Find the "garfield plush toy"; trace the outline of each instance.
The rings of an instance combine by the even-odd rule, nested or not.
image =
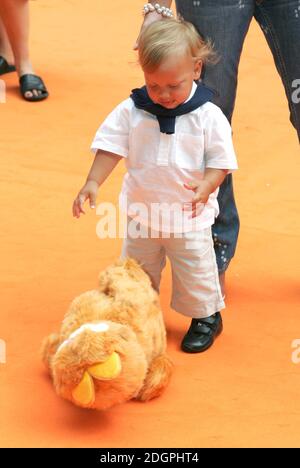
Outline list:
[[[81,407],[102,410],[133,398],[145,401],[160,395],[169,382],[173,366],[166,354],[166,333],[157,292],[152,288],[150,279],[135,260],[128,258],[116,262],[100,274],[98,288],[84,293],[73,300],[64,318],[59,334],[52,334],[44,340],[42,348],[43,359],[52,377],[57,394]]]

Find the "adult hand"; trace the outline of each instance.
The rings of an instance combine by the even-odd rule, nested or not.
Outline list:
[[[159,14],[155,11],[151,12],[149,12],[146,16],[145,14],[144,20],[141,27],[139,35],[133,47],[134,50],[137,50],[140,36],[144,29],[150,24],[156,21],[160,20],[164,20],[167,19],[160,14]]]

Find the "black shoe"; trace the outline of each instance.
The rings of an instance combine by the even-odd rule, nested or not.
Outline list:
[[[0,56],[0,75],[5,75],[3,74],[9,73],[15,71],[16,71],[16,69],[14,65],[9,65],[9,64],[4,57]]]
[[[200,319],[192,319],[190,327],[181,344],[181,349],[186,352],[191,353],[199,353],[204,351],[208,349],[213,343],[216,337],[222,332],[223,328],[222,319],[221,314],[218,312],[213,315],[209,317]]]
[[[49,94],[47,89],[43,81],[39,76],[32,74],[24,74],[19,78],[20,86],[20,90],[22,95],[25,100],[33,102],[39,101],[43,100],[47,98]],[[32,93],[32,97],[27,97],[26,94],[29,90]],[[33,90],[36,90],[40,92],[38,95],[33,94]]]

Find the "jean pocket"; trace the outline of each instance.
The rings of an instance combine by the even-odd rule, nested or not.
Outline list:
[[[201,170],[203,165],[204,153],[204,139],[203,135],[197,135],[197,136],[185,133],[179,133],[176,137],[176,148],[175,163],[178,167],[191,170]]]

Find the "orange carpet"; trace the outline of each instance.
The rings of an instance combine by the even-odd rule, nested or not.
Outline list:
[[[201,355],[186,355],[179,350],[180,341],[190,321],[170,309],[170,266],[164,272],[161,299],[168,330],[168,349],[176,367],[172,381],[164,396],[146,404],[131,402],[102,414],[78,409],[57,397],[40,361],[38,351],[43,336],[58,328],[70,301],[78,294],[96,286],[98,272],[119,256],[121,240],[99,240],[96,235],[97,214],[89,211],[80,220],[72,218],[71,211],[72,200],[83,183],[93,158],[89,151],[89,145],[100,122],[115,105],[126,97],[132,88],[142,84],[142,76],[131,48],[140,24],[141,1],[135,0],[124,9],[122,1],[41,0],[31,3],[31,50],[37,73],[41,73],[52,95],[44,103],[34,104],[23,102],[18,95],[16,74],[4,77],[7,89],[6,103],[0,103],[1,245],[1,298],[0,343],[6,343],[6,363],[0,363],[0,447],[299,447],[300,407],[300,363],[292,359],[292,343],[300,337],[300,248],[300,179],[299,149],[296,134],[289,122],[285,95],[260,29],[252,22],[241,62],[238,97],[233,129],[240,169],[235,176],[236,197],[241,215],[241,232],[237,254],[228,273],[227,309],[224,313],[225,330],[212,349]],[[125,167],[120,164],[101,190],[98,201],[116,201]]]

